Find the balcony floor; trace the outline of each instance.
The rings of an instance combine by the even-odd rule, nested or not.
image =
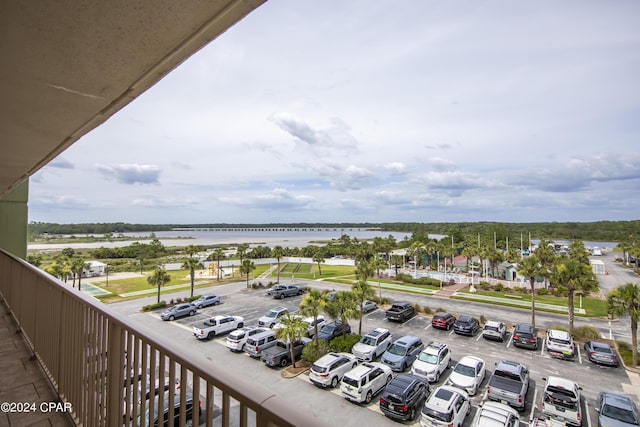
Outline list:
[[[17,328],[4,303],[0,303],[0,402],[31,403],[35,404],[36,412],[8,412],[3,408],[0,412],[0,427],[9,426],[57,426],[61,427],[76,426],[65,412],[40,411],[40,403],[57,402],[57,395],[37,361],[31,358],[32,354],[22,335],[16,332]]]

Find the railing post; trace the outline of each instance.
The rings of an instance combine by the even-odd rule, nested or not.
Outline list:
[[[109,322],[108,327],[108,343],[109,341],[107,356],[107,379],[106,390],[103,390],[106,394],[107,409],[106,414],[106,425],[111,426],[122,425],[122,419],[123,385],[124,359],[123,355],[124,347],[124,335],[121,326],[116,322]]]

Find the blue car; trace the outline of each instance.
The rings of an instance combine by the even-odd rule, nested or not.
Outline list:
[[[192,302],[198,309],[205,307],[214,305],[218,305],[221,301],[219,296],[208,294],[202,296],[196,300]]]

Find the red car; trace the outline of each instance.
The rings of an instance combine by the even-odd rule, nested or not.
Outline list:
[[[454,316],[448,313],[440,312],[435,313],[432,319],[432,327],[442,329],[450,330],[456,320]]]

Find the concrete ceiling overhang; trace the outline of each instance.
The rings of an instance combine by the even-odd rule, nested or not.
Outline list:
[[[3,0],[0,4],[0,151],[0,198],[49,162],[84,135],[108,119],[193,54],[267,0],[73,0],[15,1]]]

